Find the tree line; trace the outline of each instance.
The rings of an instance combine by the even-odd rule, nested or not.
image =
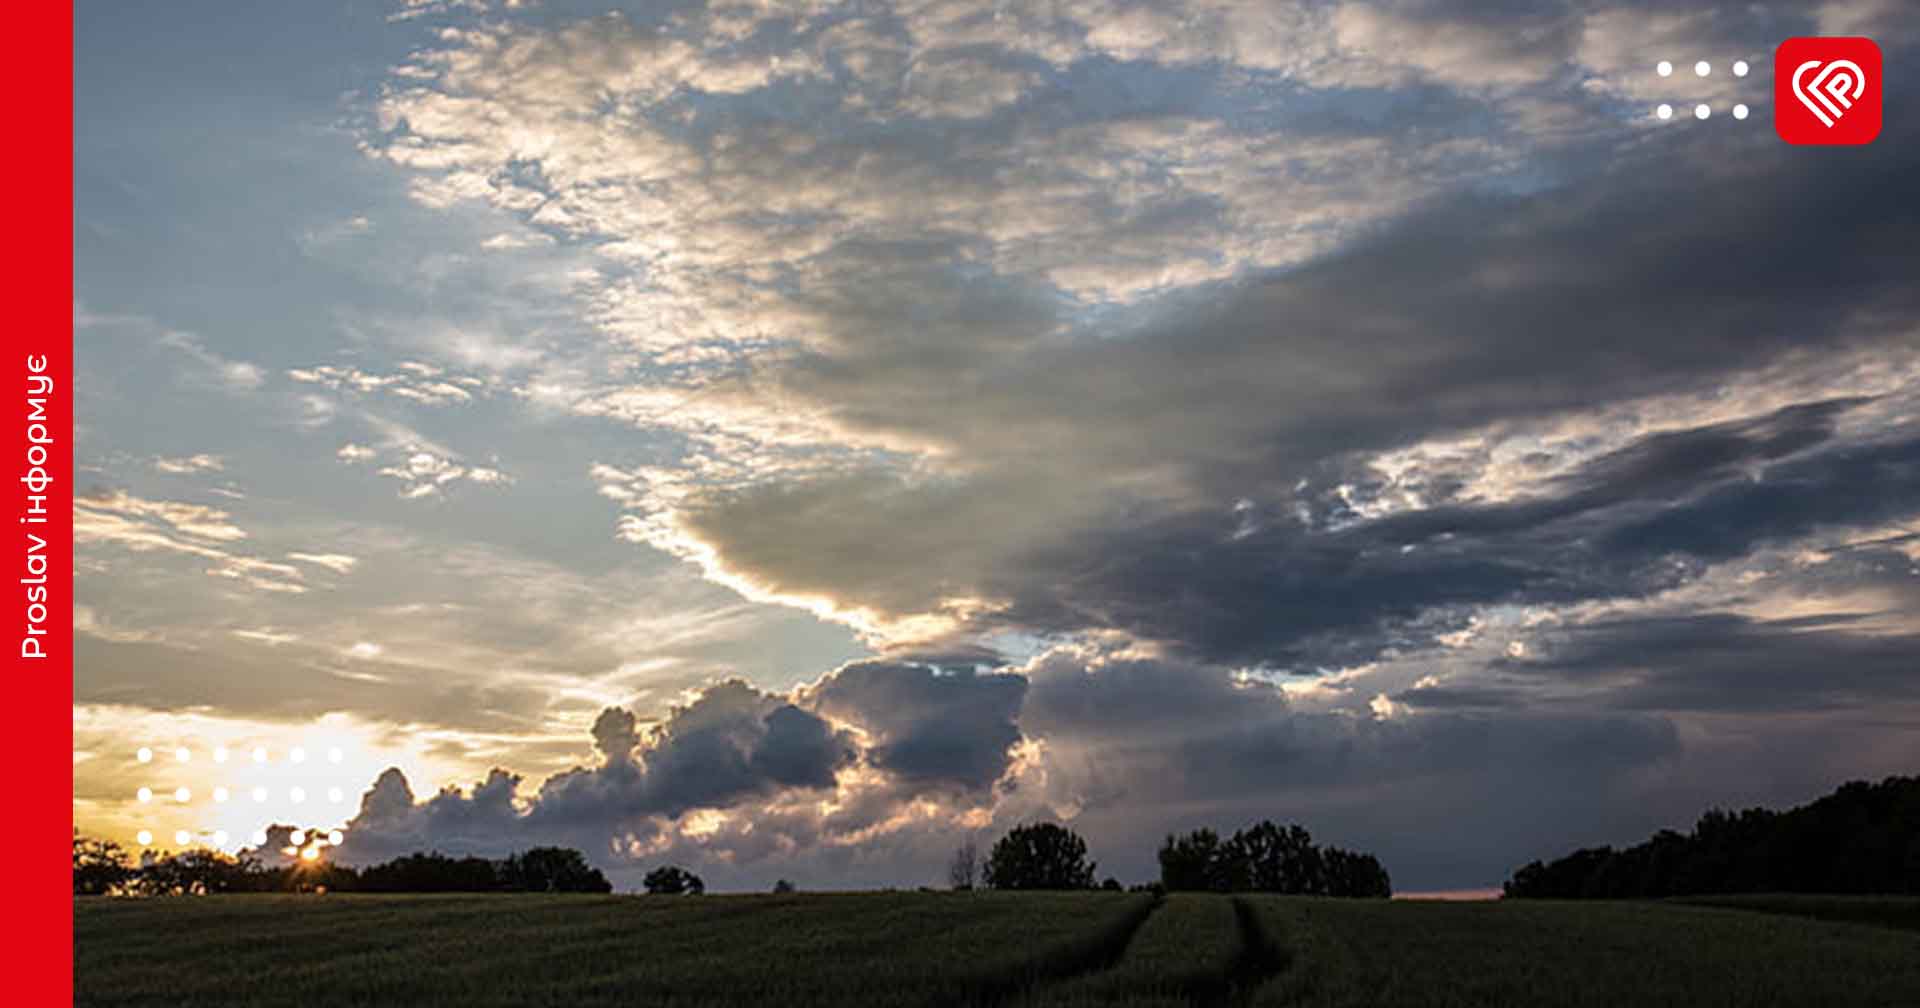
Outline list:
[[[1809,804],[1781,812],[1755,807],[1734,814],[1715,809],[1702,816],[1689,834],[1664,829],[1637,846],[1616,850],[1608,846],[1582,849],[1550,862],[1534,861],[1516,871],[1503,887],[1506,896],[1516,898],[1657,898],[1681,895],[1770,892],[1920,894],[1920,777],[1895,777],[1874,784],[1856,780]]]
[[[73,890],[75,895],[180,895],[295,891],[393,893],[512,892],[612,892],[612,884],[575,849],[541,846],[497,860],[432,852],[410,854],[358,869],[323,859],[270,866],[251,851],[236,855],[203,849],[145,855],[137,862],[117,843],[76,834],[73,839]],[[1392,892],[1386,871],[1373,856],[1315,846],[1305,828],[1263,821],[1222,841],[1210,828],[1168,838],[1160,853],[1161,879],[1142,888],[1228,892],[1256,891],[1354,897],[1386,897]],[[977,884],[1006,890],[1124,888],[1114,878],[1096,884],[1096,865],[1082,836],[1056,823],[1039,822],[1014,826],[982,859],[971,839],[954,851],[948,879],[954,889],[971,889]],[[676,865],[662,865],[645,874],[642,885],[650,895],[701,895],[706,887],[700,876]],[[777,894],[797,891],[792,883],[782,879],[772,889]]]
[[[1159,852],[1160,879],[1150,887],[1170,891],[1264,892],[1380,899],[1392,895],[1388,872],[1374,856],[1333,847],[1319,848],[1304,827],[1263,821],[1222,840],[1212,829],[1202,828],[1180,836],[1169,835]],[[1088,859],[1086,842],[1075,832],[1058,824],[1041,822],[1016,826],[994,844],[982,867],[972,840],[957,848],[949,867],[949,883],[956,889],[972,888],[977,878],[994,889],[1094,889],[1097,864]],[[1116,879],[1108,878],[1099,888],[1121,889]]]
[[[613,885],[576,849],[539,846],[498,860],[418,852],[359,869],[322,860],[271,866],[250,852],[237,856],[206,849],[148,855],[135,862],[118,843],[75,834],[73,840],[73,894],[157,896],[252,892],[367,892],[371,893],[544,892],[610,893]]]

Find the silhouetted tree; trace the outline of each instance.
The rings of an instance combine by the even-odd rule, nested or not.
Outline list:
[[[516,891],[537,892],[572,892],[605,893],[612,891],[612,885],[599,870],[592,867],[578,850],[554,847],[537,847],[507,858],[500,867],[499,876],[505,888]]]
[[[1084,839],[1061,825],[1043,822],[1015,827],[994,845],[987,860],[984,879],[988,886],[998,889],[1092,889],[1096,864],[1087,859]]]
[[[1387,898],[1391,896],[1390,875],[1373,855],[1351,852],[1335,847],[1328,847],[1321,855],[1324,866],[1327,895],[1352,898]]]
[[[1160,850],[1161,883],[1166,890],[1200,890],[1222,892],[1256,891],[1296,894],[1365,897],[1391,894],[1386,871],[1374,857],[1330,848],[1324,852],[1314,845],[1310,834],[1298,825],[1281,826],[1264,820],[1222,841],[1212,829],[1202,828],[1180,836],[1169,836]]]
[[[784,878],[775,881],[772,891],[775,894],[791,894],[797,892],[797,888],[795,884]]]
[[[643,884],[647,892],[654,895],[700,895],[704,893],[704,882],[700,877],[677,866],[670,865],[656,868],[644,877]]]
[[[975,886],[979,869],[979,857],[976,844],[972,838],[968,838],[955,849],[948,867],[948,880],[951,888],[957,890],[971,890]]]
[[[1101,883],[1100,888],[1105,891],[1110,891],[1117,892],[1124,891],[1124,887],[1115,877],[1109,876]]]
[[[134,871],[125,849],[113,841],[83,836],[75,831],[72,838],[73,880],[73,895],[101,895],[120,890],[134,877]]]
[[[1159,852],[1162,884],[1167,891],[1232,891],[1231,877],[1237,867],[1229,864],[1229,853],[1217,834],[1210,828],[1201,828],[1181,836],[1169,835]]]
[[[369,892],[488,892],[505,888],[501,864],[479,857],[454,858],[434,852],[409,854],[365,869],[360,873],[360,889]],[[529,881],[523,867],[514,880],[517,885]]]
[[[1327,873],[1322,853],[1313,843],[1310,832],[1296,824],[1281,827],[1270,821],[1265,820],[1236,833],[1228,845],[1245,866],[1245,888],[1255,891],[1315,895],[1328,893]]]
[[[1690,835],[1664,829],[1642,844],[1621,850],[1605,847],[1580,849],[1551,862],[1533,861],[1517,870],[1504,885],[1505,895],[1516,898],[1658,898],[1676,895],[1753,892],[1920,893],[1920,777],[1889,777],[1877,784],[1849,781],[1830,795],[1783,813],[1754,807],[1736,814],[1712,809],[1701,817]]]
[[[156,855],[141,866],[136,889],[149,895],[201,895],[255,890],[258,862],[250,857],[238,858],[215,850],[195,849],[177,853]]]

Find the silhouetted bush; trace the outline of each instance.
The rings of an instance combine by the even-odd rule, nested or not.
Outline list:
[[[1534,861],[1516,871],[1504,885],[1505,896],[1519,898],[1656,898],[1679,895],[1773,892],[1828,893],[1920,893],[1920,777],[1890,777],[1879,783],[1849,782],[1830,795],[1783,813],[1755,807],[1735,814],[1713,809],[1701,817],[1690,835],[1664,829],[1640,845],[1616,851],[1610,847],[1584,848],[1548,863]]]
[[[1332,848],[1323,851],[1314,845],[1310,834],[1297,824],[1283,827],[1264,820],[1222,841],[1212,829],[1202,828],[1180,836],[1168,836],[1159,853],[1162,886],[1169,891],[1262,892],[1371,898],[1391,895],[1389,874],[1373,856]]]
[[[435,852],[410,854],[360,871],[358,890],[370,892],[480,892],[501,890],[508,887],[501,877],[500,866],[492,861],[477,857],[453,858]]]
[[[72,842],[73,895],[101,895],[120,891],[132,878],[135,872],[123,847],[111,841],[83,836],[75,830]]]
[[[643,880],[643,884],[648,894],[661,895],[700,895],[704,893],[704,882],[700,877],[677,866],[662,866],[648,873]]]
[[[608,893],[612,891],[612,885],[599,870],[592,867],[581,852],[570,848],[538,847],[508,858],[500,865],[499,874],[504,887],[512,891]]]
[[[987,860],[984,876],[985,884],[996,889],[1089,889],[1094,887],[1095,863],[1087,859],[1085,841],[1071,830],[1054,823],[1035,823],[1015,827],[994,845]]]

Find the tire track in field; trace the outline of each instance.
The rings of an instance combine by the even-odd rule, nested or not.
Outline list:
[[[1195,999],[1195,1004],[1201,1008],[1229,1008],[1251,1004],[1255,994],[1266,981],[1290,968],[1293,964],[1293,956],[1290,950],[1270,933],[1256,909],[1245,898],[1233,897],[1232,902],[1241,943],[1241,953],[1230,968],[1226,982],[1218,991]]]
[[[1083,949],[1077,949],[1054,961],[1039,961],[1022,973],[979,986],[943,1004],[979,1008],[996,1008],[1016,1004],[1042,989],[1111,968],[1121,960],[1144,924],[1164,903],[1164,895],[1156,894],[1139,909],[1128,915]]]

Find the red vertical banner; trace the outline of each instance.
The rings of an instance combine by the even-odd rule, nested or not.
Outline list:
[[[11,577],[9,653],[15,657],[10,696],[17,751],[11,771],[20,793],[10,829],[9,855],[21,861],[7,892],[17,926],[8,930],[10,1003],[57,1006],[72,1003],[72,886],[62,887],[60,852],[70,846],[72,822],[73,531],[72,508],[74,465],[72,170],[73,22],[70,4],[26,4],[14,9],[16,52],[5,64],[17,141],[4,169],[23,234],[9,246],[7,351],[0,359],[0,379],[7,389],[1,434],[10,457]]]

